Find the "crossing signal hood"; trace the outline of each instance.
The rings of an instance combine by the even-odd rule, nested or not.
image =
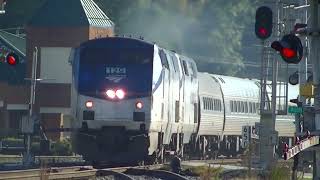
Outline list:
[[[260,6],[256,11],[255,31],[256,36],[260,39],[263,40],[264,40],[270,37],[272,33],[273,24],[273,15],[272,10],[268,7],[264,6]]]
[[[272,48],[279,52],[281,56],[284,61],[290,64],[298,64],[301,60],[303,56],[303,47],[301,41],[298,37],[293,34],[289,34],[282,37],[281,41],[274,41],[271,45]]]
[[[13,66],[17,65],[19,62],[19,56],[16,54],[12,52],[10,54],[9,52],[6,56],[6,61],[8,65]]]

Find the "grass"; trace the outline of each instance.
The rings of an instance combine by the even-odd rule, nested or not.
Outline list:
[[[200,177],[201,180],[212,180],[219,179],[219,176],[223,170],[221,167],[217,168],[210,167],[206,166],[197,166],[195,167],[194,166],[186,168],[189,169],[191,172]]]
[[[270,178],[273,180],[290,180],[291,178],[291,170],[289,166],[283,165],[277,165],[273,168],[272,169],[270,173]]]
[[[187,171],[186,170],[190,172],[196,176],[199,176],[201,180],[213,180],[220,179],[219,176],[222,173],[223,169],[222,167],[216,168],[205,166],[187,166],[183,165],[182,167],[183,171]],[[161,168],[159,169],[164,170],[170,171],[171,169],[169,165],[165,165]]]

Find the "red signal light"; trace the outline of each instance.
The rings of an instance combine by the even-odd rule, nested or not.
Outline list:
[[[292,58],[296,56],[296,51],[292,50],[294,49],[286,48],[282,48],[281,53],[285,58]]]
[[[280,52],[282,59],[286,62],[292,64],[298,64],[301,60],[303,56],[303,47],[301,41],[298,37],[293,34],[289,34],[284,36],[283,36],[281,40],[279,41],[274,41],[271,45],[272,48],[279,52]]]
[[[7,60],[8,64],[12,65],[16,65],[16,61],[14,57],[12,56],[8,56]]]
[[[270,37],[272,33],[273,21],[273,15],[272,10],[268,7],[264,6],[260,6],[256,11],[255,24],[255,33],[258,38],[262,40],[264,40]]]
[[[6,61],[9,65],[14,66],[19,63],[19,57],[14,53],[9,53],[6,57]]]
[[[261,27],[260,29],[259,27],[259,31],[258,29],[259,34],[263,37],[267,36],[268,32],[267,34],[267,29],[263,27]]]

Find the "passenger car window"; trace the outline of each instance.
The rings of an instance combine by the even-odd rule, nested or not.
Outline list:
[[[175,55],[170,55],[174,66],[176,72],[180,72],[179,67],[178,61],[179,61],[176,57]]]
[[[192,61],[191,66],[193,72],[193,76],[196,77],[197,77],[197,70],[196,66],[194,62],[193,63]]]
[[[189,76],[189,74],[187,66],[186,61],[183,60],[179,61],[183,64],[182,65],[184,72],[186,76]]]
[[[159,52],[159,54],[162,64],[165,68],[169,69],[169,66],[168,61],[166,55],[164,51],[160,49]]]
[[[189,62],[185,63],[187,64],[188,71],[190,75],[190,76],[194,77],[194,74],[191,63]]]

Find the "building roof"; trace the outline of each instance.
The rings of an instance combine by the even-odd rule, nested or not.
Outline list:
[[[79,27],[85,26],[108,27],[113,27],[114,24],[109,18],[98,6],[93,0],[47,0],[41,8],[36,12],[31,20],[28,24],[30,26],[53,27]]]
[[[26,54],[26,39],[20,36],[4,31],[0,30],[0,44],[2,44],[6,46],[10,49],[14,51],[19,54],[19,55],[24,57]]]

